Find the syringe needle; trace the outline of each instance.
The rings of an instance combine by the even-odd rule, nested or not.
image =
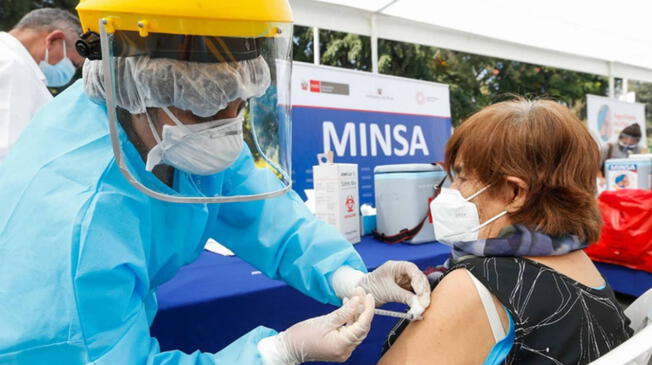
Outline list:
[[[377,308],[373,310],[376,315],[388,316],[391,317],[406,319],[412,321],[416,319],[421,319],[421,317],[416,317],[414,314],[410,313],[406,313],[387,310]]]

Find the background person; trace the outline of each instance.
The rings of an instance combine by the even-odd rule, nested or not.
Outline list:
[[[599,238],[601,220],[595,198],[595,174],[599,167],[599,153],[594,141],[583,124],[566,108],[555,102],[516,100],[496,104],[485,108],[468,119],[458,128],[447,143],[445,157],[449,175],[455,177],[450,189],[443,189],[431,205],[436,239],[452,246],[451,268],[432,290],[430,307],[425,311],[423,321],[399,325],[388,340],[391,345],[379,364],[420,364],[443,363],[466,364],[586,364],[600,357],[630,337],[632,332],[611,288],[582,249]]]
[[[633,154],[637,154],[641,152],[641,149],[639,144],[642,134],[639,124],[633,123],[622,130],[619,136],[617,143],[611,142],[600,144],[600,150],[601,166],[596,179],[598,187],[598,194],[607,189],[605,165],[606,160],[614,158],[626,158]],[[629,180],[624,182],[628,184]],[[618,189],[615,185],[613,188]]]
[[[612,142],[609,142],[601,146],[600,152],[602,164],[608,159],[617,158],[626,158],[630,155],[640,153],[641,149],[639,144],[642,136],[641,130],[638,123],[633,123],[622,130],[616,143]]]
[[[85,0],[77,6],[85,33],[77,47],[93,58],[84,65],[83,78],[59,95],[34,118],[0,170],[0,273],[0,324],[0,363],[10,362],[68,364],[295,364],[313,360],[344,361],[368,333],[375,303],[402,302],[421,312],[429,303],[428,281],[415,265],[407,262],[387,262],[369,274],[357,251],[333,227],[316,219],[299,197],[286,185],[288,172],[281,167],[285,156],[271,162],[258,147],[243,143],[246,115],[251,126],[283,131],[277,124],[260,125],[255,113],[265,111],[276,124],[290,119],[281,94],[288,91],[292,35],[292,18],[288,0],[258,0],[240,3],[224,0],[124,2],[109,0]],[[197,259],[208,238],[214,238],[270,278],[280,279],[314,299],[340,306],[343,298],[353,298],[341,308],[325,316],[309,319],[279,333],[269,328],[257,327],[218,353],[162,351],[148,329],[157,311],[156,288],[173,277],[180,267]],[[249,315],[245,312],[215,315]]]
[[[0,32],[0,163],[2,161],[25,127],[39,109],[53,98],[46,86],[57,87],[63,86],[70,82],[76,71],[83,63],[83,59],[76,51],[74,45],[81,32],[79,20],[73,15],[65,10],[45,8],[29,12],[8,32]]]

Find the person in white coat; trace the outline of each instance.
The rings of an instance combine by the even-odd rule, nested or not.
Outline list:
[[[81,32],[81,27],[77,17],[65,10],[46,8],[32,11],[23,17],[10,32],[0,32],[0,163],[38,109],[53,98],[47,87],[60,87],[69,83],[84,60],[76,51],[74,45]]]

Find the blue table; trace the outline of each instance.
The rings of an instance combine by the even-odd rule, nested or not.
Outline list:
[[[331,312],[336,307],[317,302],[285,284],[255,273],[255,268],[236,257],[227,257],[204,251],[197,261],[181,269],[175,278],[158,289],[159,311],[152,326],[152,334],[159,340],[162,350],[179,349],[189,353],[196,351],[216,352],[258,325],[262,325],[278,330],[282,330],[302,320]],[[443,263],[451,251],[448,247],[438,243],[430,243],[419,245],[398,244],[392,245],[381,243],[369,237],[363,237],[363,241],[355,246],[370,270],[389,260],[405,260],[413,262],[422,269]],[[377,316],[373,320],[371,331],[367,338],[356,350],[347,364],[375,364],[379,358],[381,346],[397,319]],[[404,308],[396,303],[385,307],[400,310]]]
[[[652,287],[652,273],[632,269],[622,266],[598,262],[594,262],[597,268],[614,289],[615,291],[637,297],[639,296]]]
[[[181,269],[174,279],[160,287],[158,291],[159,311],[152,327],[152,332],[160,342],[162,349],[180,349],[188,353],[198,350],[210,352],[216,352],[258,325],[263,325],[280,331],[297,322],[332,311],[335,307],[317,302],[279,281],[272,280],[260,274],[256,274],[254,268],[236,257],[226,257],[208,252],[203,252],[197,261]],[[390,245],[379,242],[370,237],[363,237],[363,241],[355,246],[370,270],[389,260],[406,260],[416,263],[421,269],[443,263],[450,252],[448,247],[438,243],[415,245],[402,244]],[[616,291],[627,294],[637,296],[652,287],[652,274],[614,265],[596,263],[597,267]],[[396,319],[376,316],[373,321],[371,331],[367,338],[356,350],[347,364],[372,364],[378,361],[381,345]],[[399,305],[393,304],[392,309],[404,309]]]

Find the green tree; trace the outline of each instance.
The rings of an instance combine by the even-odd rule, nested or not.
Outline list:
[[[535,65],[514,61],[499,60],[495,63],[494,76],[492,86],[497,93],[512,93],[529,97],[536,97],[541,96],[553,98],[567,105],[583,120],[586,116],[585,100],[587,94],[606,95],[608,86],[608,81],[606,77],[543,66]]]
[[[311,27],[295,26],[293,36],[293,58],[295,61],[308,62],[312,63],[314,58],[313,39],[313,28]]]
[[[0,3],[0,30],[5,31],[9,30],[27,13],[32,10],[46,7],[55,8],[67,9],[76,15],[75,8],[79,1],[80,0],[2,0]]]
[[[320,62],[325,65],[340,67],[350,69],[355,69],[365,71],[371,71],[371,42],[369,37],[346,33],[320,29]]]
[[[500,99],[509,94],[514,94],[530,97],[550,97],[565,103],[581,118],[585,118],[585,97],[587,93],[605,95],[607,88],[607,79],[604,77],[520,62],[395,41],[380,39],[379,44],[379,73],[438,82],[449,85],[450,91],[452,119],[455,126],[473,113],[485,106]],[[371,46],[369,37],[320,29],[321,64],[367,71],[371,71]],[[312,49],[312,29],[298,26],[295,30],[295,38],[305,38],[299,41],[295,40],[295,55],[305,55],[308,51],[304,48],[308,43]]]
[[[436,48],[380,39],[379,44],[379,69],[380,73],[442,83],[449,85],[450,93],[452,119],[455,124],[491,102],[491,93],[487,82],[489,75],[485,70],[487,66],[484,58],[479,56],[460,53]]]
[[[367,71],[371,71],[371,43],[369,37],[328,30],[319,29],[320,45],[320,64],[331,66]],[[296,61],[308,62],[312,63],[314,59],[313,27],[294,26],[293,47],[293,59]]]
[[[651,125],[652,117],[652,83],[640,82],[635,82],[629,81],[629,90],[627,91],[632,91],[636,92],[636,102],[643,103],[645,104],[646,121],[648,142],[648,146],[652,146],[652,129]]]

